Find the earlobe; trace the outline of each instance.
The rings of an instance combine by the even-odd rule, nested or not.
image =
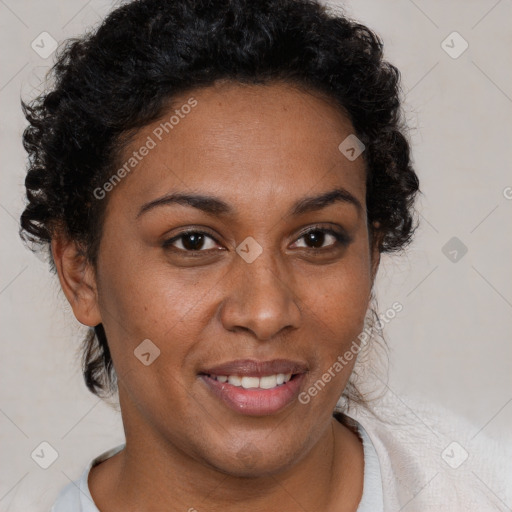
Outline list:
[[[61,287],[65,295],[73,310],[74,314],[78,321],[84,325],[91,326],[95,326],[102,322],[98,304],[98,298],[96,281],[94,269],[77,243],[60,234],[52,237],[51,248],[53,257],[58,274]]]

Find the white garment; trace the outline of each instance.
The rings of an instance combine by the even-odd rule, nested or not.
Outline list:
[[[499,441],[486,435],[485,429],[493,418],[482,421],[482,425],[477,425],[439,405],[427,402],[417,396],[402,394],[398,396],[388,388],[388,392],[369,408],[352,403],[346,413],[364,426],[377,452],[382,476],[384,512],[512,512],[512,440],[510,435]],[[381,419],[376,418],[373,413],[377,413]]]
[[[88,485],[88,476],[91,468],[122,450],[126,445],[122,444],[105,452],[91,460],[83,472],[79,480],[68,484],[60,493],[50,512],[99,512],[90,493]],[[363,495],[360,503],[356,512],[383,512],[383,504],[381,477],[377,455],[374,447],[368,435],[362,426],[358,425],[360,435],[363,441],[364,455],[364,474]]]
[[[121,444],[116,447],[109,450],[96,457],[89,462],[79,479],[66,485],[60,493],[49,512],[99,512],[90,493],[88,485],[88,478],[90,469],[94,466],[116,454],[124,448],[125,444]]]
[[[364,475],[363,492],[361,500],[356,512],[384,512],[382,481],[382,477],[380,469],[380,465],[376,450],[372,442],[365,429],[358,423],[358,429],[363,442],[364,456]]]
[[[483,429],[439,406],[402,395],[398,397],[389,391],[386,396],[370,408],[352,404],[345,414],[356,421],[363,442],[365,463],[363,496],[357,512],[512,512],[512,444],[509,439],[497,441],[487,436]],[[87,484],[89,471],[92,465],[111,456],[121,450],[124,445],[120,445],[91,460],[77,483],[70,483],[62,491],[50,512],[99,512],[92,499]],[[374,417],[373,410],[381,419]]]

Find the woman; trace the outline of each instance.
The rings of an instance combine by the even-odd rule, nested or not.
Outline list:
[[[419,186],[400,119],[399,72],[382,58],[382,43],[370,30],[310,0],[225,1],[219,0],[138,0],[114,10],[95,32],[68,43],[58,57],[51,90],[23,109],[30,124],[23,137],[31,161],[26,180],[28,204],[22,216],[23,238],[51,247],[51,264],[78,321],[92,329],[84,344],[84,378],[90,391],[106,398],[118,390],[126,443],[96,457],[85,469],[79,482],[64,488],[52,511],[255,510],[367,511],[491,509],[495,501],[460,470],[463,444],[451,444],[449,427],[424,432],[394,404],[371,408],[357,384],[354,367],[359,351],[370,345],[377,315],[372,305],[372,292],[381,253],[402,250],[414,235],[413,204]],[[471,453],[482,480],[505,496],[506,480],[497,450],[489,459],[475,443]]]

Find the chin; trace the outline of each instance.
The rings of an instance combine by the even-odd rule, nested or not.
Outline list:
[[[293,439],[293,444],[289,445],[283,440],[270,443],[263,438],[259,442],[247,440],[237,445],[231,444],[213,449],[203,458],[208,465],[220,472],[234,477],[245,478],[253,478],[266,477],[281,473],[291,467],[307,454],[307,448],[297,443],[297,439]],[[228,441],[232,441],[231,437]]]

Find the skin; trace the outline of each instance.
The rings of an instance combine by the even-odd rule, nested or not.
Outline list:
[[[79,322],[91,326],[103,323],[119,381],[119,394],[127,448],[92,469],[89,478],[90,491],[101,512],[158,511],[262,511],[356,511],[363,489],[363,448],[359,437],[332,417],[332,411],[347,382],[356,360],[352,359],[307,405],[296,400],[276,414],[254,417],[233,411],[211,393],[198,376],[198,370],[236,359],[290,359],[306,362],[308,369],[301,391],[307,390],[346,351],[361,332],[379,262],[376,244],[371,248],[366,216],[364,163],[362,157],[350,162],[337,147],[355,129],[341,111],[318,95],[280,83],[251,86],[223,82],[174,98],[177,109],[193,96],[199,103],[109,194],[96,269],[84,259],[75,242],[57,234],[51,244],[61,284]],[[209,215],[193,207],[175,204],[156,207],[138,216],[142,205],[176,191],[215,195],[236,209],[234,216]],[[342,187],[360,201],[361,211],[349,202],[337,202],[319,210],[292,217],[288,212],[296,200]],[[191,226],[208,234],[196,257],[186,256],[184,246],[191,238],[175,240],[174,251],[161,245]],[[327,232],[317,248],[301,231],[318,226],[346,231],[351,240],[345,247]],[[145,367],[134,355],[134,348],[148,338],[161,350],[153,363]],[[249,235],[264,249],[254,262],[248,264],[234,249]],[[126,156],[141,147],[162,120],[142,128],[126,151]]]

